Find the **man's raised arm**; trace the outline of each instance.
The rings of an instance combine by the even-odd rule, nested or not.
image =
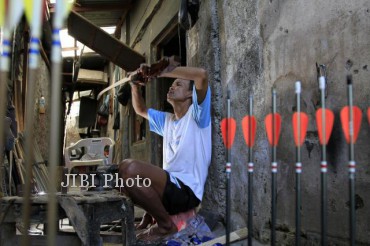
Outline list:
[[[148,119],[148,111],[141,93],[140,85],[139,85],[135,83],[131,83],[132,102],[133,107],[136,113],[146,119]]]

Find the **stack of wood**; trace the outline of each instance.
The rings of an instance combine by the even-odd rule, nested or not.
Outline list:
[[[48,192],[49,182],[48,175],[48,171],[46,165],[46,161],[43,159],[38,146],[36,142],[33,146],[34,157],[34,161],[32,164],[32,176],[31,181],[32,193]],[[25,175],[26,177],[25,169],[26,171],[25,164],[26,166],[24,155],[25,155],[24,148],[25,141],[23,136],[21,133],[15,143],[15,146],[13,152],[14,158],[14,162],[9,164],[10,165],[14,164],[16,172],[13,172],[12,176],[16,175],[18,177],[13,180],[18,180],[16,186],[21,187],[25,184]],[[9,169],[12,170],[12,167]]]

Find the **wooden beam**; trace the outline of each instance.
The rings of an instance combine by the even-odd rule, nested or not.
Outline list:
[[[114,34],[115,37],[120,40],[121,36],[121,30],[124,22],[125,22],[127,14],[128,14],[129,9],[125,9],[118,22],[117,23],[116,28]]]
[[[127,71],[134,71],[139,67],[141,63],[145,62],[145,57],[122,42],[116,38],[107,33],[103,30],[89,21],[85,18],[76,12],[72,11],[68,18],[68,31],[69,35],[73,37],[80,42],[84,44],[97,53],[105,57],[110,61],[115,64]]]

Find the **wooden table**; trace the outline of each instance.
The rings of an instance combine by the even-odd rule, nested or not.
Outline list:
[[[68,218],[81,241],[82,245],[88,245],[95,246],[102,245],[102,240],[100,236],[100,225],[121,219],[122,229],[122,242],[126,245],[133,245],[136,241],[134,226],[134,211],[133,202],[114,190],[113,191],[93,192],[69,192],[66,194],[57,193],[58,207],[58,216],[55,220],[57,224],[59,219]],[[4,197],[0,199],[0,245],[17,245],[16,240],[16,223],[22,221],[22,209],[23,197],[13,197]],[[47,195],[38,195],[31,198],[31,223],[46,223],[47,219]],[[69,245],[65,240],[62,245]]]

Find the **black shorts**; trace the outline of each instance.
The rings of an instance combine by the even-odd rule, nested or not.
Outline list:
[[[166,186],[164,190],[162,201],[163,204],[168,213],[171,215],[177,214],[181,212],[185,212],[191,209],[196,207],[200,204],[200,200],[196,197],[192,190],[181,181],[178,178],[177,180],[181,188],[178,188],[177,185],[171,182],[169,173],[166,170],[167,177]]]

